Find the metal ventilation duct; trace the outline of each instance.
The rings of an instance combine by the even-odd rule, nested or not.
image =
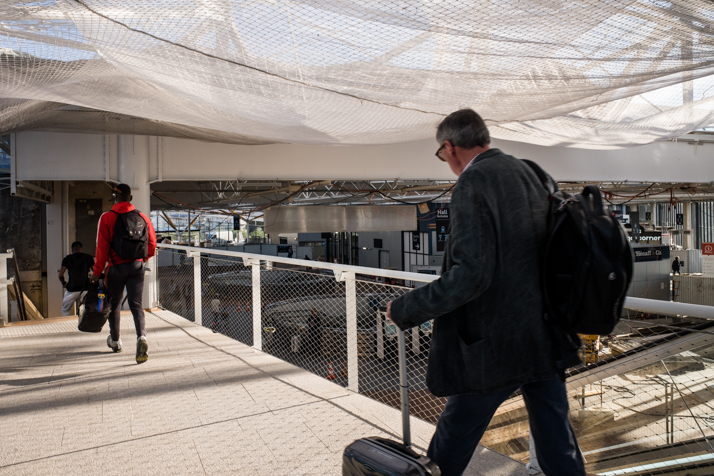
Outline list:
[[[280,206],[266,209],[264,220],[266,233],[346,232],[397,231],[417,229],[416,207],[409,205],[399,206]]]

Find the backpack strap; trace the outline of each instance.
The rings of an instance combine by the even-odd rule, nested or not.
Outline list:
[[[559,190],[557,184],[550,175],[545,172],[538,164],[530,160],[526,159],[522,159],[522,162],[526,163],[535,173],[543,186],[548,192],[550,196]]]
[[[112,264],[112,266],[115,266],[115,262],[114,264],[111,253],[113,246],[114,235],[112,234],[112,241],[110,244],[110,249],[108,255],[109,258]],[[117,216],[117,220],[121,220],[121,214],[117,212],[110,208],[110,212],[114,212]],[[116,227],[116,221],[114,227],[112,231],[113,234]],[[122,222],[122,227],[124,226]]]
[[[580,340],[576,334],[568,332],[551,316],[547,310],[547,304],[548,297],[547,293],[543,290],[543,319],[548,325],[546,326],[551,338],[556,343],[556,364],[558,368],[562,370],[575,365],[579,362],[577,352],[580,346]],[[554,196],[559,190],[557,183],[536,163],[527,159],[520,159],[524,162],[532,169],[549,195],[548,197],[549,201],[553,200]],[[550,229],[552,217],[548,217],[548,226]]]
[[[599,215],[604,213],[604,209],[602,201],[602,197],[600,191],[597,186],[593,185],[587,185],[582,192],[582,196],[588,200],[589,210],[593,215]]]

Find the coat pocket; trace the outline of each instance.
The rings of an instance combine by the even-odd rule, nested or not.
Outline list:
[[[475,389],[480,389],[492,379],[487,369],[494,367],[492,362],[493,356],[490,339],[487,337],[467,345],[459,335],[459,340],[463,370],[463,378],[465,386]]]

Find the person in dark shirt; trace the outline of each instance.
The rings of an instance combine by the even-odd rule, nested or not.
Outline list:
[[[89,280],[88,275],[94,264],[94,258],[83,252],[82,242],[76,241],[71,245],[72,253],[68,255],[62,260],[61,267],[59,271],[59,280],[65,288],[65,292],[63,300],[62,311],[62,316],[69,316],[74,314],[73,309],[74,303],[80,301],[86,291],[82,289],[87,285]],[[68,272],[69,277],[69,281],[65,281],[65,272]]]
[[[672,263],[672,267],[673,275],[681,275],[680,271],[681,263],[679,256],[678,257],[677,255]]]

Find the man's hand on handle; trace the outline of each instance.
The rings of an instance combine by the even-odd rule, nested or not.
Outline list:
[[[94,274],[92,274],[90,278],[89,278],[91,283],[93,284],[97,282],[100,278],[101,277]]]

